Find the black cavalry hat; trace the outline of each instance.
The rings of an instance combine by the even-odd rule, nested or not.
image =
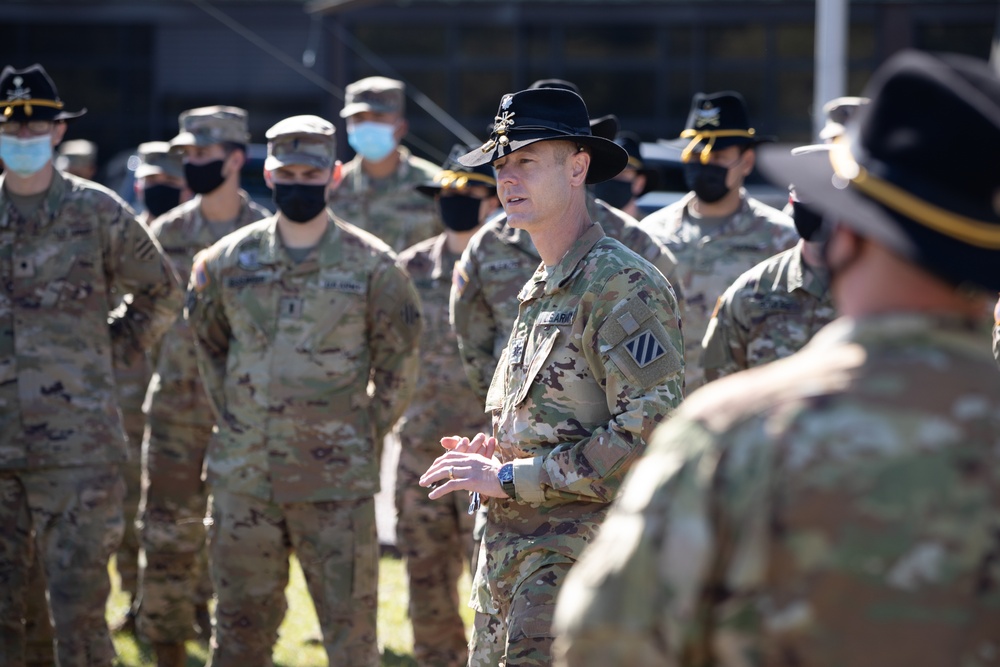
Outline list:
[[[32,120],[55,121],[72,119],[87,113],[85,108],[75,112],[64,111],[64,103],[60,100],[55,84],[40,64],[35,64],[23,70],[17,70],[7,65],[0,74],[0,122],[13,121],[23,122]]]
[[[460,189],[476,186],[483,186],[495,191],[496,187],[495,172],[489,163],[468,168],[457,160],[473,148],[462,144],[456,144],[442,165],[440,170],[431,181],[416,185],[415,189],[422,194],[432,197],[443,189]]]
[[[684,130],[681,134],[680,138],[691,140],[682,151],[681,158],[683,162],[691,162],[694,154],[700,154],[701,163],[708,163],[711,150],[721,150],[734,145],[745,146],[753,146],[760,143],[774,141],[774,137],[758,135],[756,131],[750,124],[746,103],[741,94],[734,91],[724,91],[713,93],[696,93],[693,98],[691,107]]]
[[[793,181],[798,192],[829,221],[842,223],[955,285],[967,284],[1000,292],[1000,173],[995,164],[1000,152],[1000,80],[985,61],[965,56],[904,51],[889,59],[873,76],[864,94],[871,99],[846,126],[846,133],[827,150],[791,157],[786,146],[761,150],[758,163],[764,175],[783,186]],[[966,136],[975,146],[964,151],[956,139]]]
[[[506,94],[502,97],[490,138],[486,143],[458,159],[461,164],[471,167],[487,164],[535,142],[547,140],[568,140],[588,147],[591,151],[591,161],[586,179],[586,184],[594,184],[614,177],[626,166],[628,157],[625,150],[610,140],[592,134],[586,105],[580,96],[568,90],[553,88],[539,88]]]
[[[593,135],[611,140],[614,140],[619,130],[619,120],[613,113],[597,118],[590,119],[591,132]],[[582,96],[582,94],[576,84],[568,80],[556,78],[538,79],[530,85],[528,89],[549,88],[554,88],[568,90]]]
[[[644,194],[657,188],[659,181],[658,172],[654,169],[650,169],[645,167],[641,154],[640,147],[641,144],[639,136],[633,132],[627,131],[623,131],[618,134],[614,141],[620,146],[625,149],[628,155],[628,159],[627,166],[635,169],[638,174],[643,175],[646,179],[646,183],[643,190],[640,194]]]

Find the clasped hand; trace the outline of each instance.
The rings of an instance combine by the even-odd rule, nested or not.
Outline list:
[[[465,490],[489,497],[507,497],[497,477],[501,463],[493,457],[497,443],[496,439],[483,433],[479,433],[473,438],[450,436],[441,439],[441,445],[448,451],[435,460],[419,480],[420,487],[429,487],[443,481],[432,489],[428,496],[431,499],[436,499],[454,491]]]

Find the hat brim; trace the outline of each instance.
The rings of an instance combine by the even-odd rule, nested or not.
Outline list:
[[[23,107],[18,106],[13,108],[12,116],[7,117],[0,114],[0,122],[5,122],[9,121],[22,122],[33,120],[56,121],[63,121],[70,120],[81,117],[87,113],[87,108],[83,108],[78,111],[73,112],[67,111],[59,111],[52,116],[46,117],[51,108],[45,107],[35,107],[35,112],[30,116],[24,114]]]
[[[328,169],[334,167],[334,161],[331,159],[325,159],[316,155],[305,153],[290,153],[279,157],[270,155],[265,158],[264,169],[271,171],[281,167],[293,165],[303,165],[323,169]]]
[[[373,105],[366,103],[355,102],[344,107],[339,114],[341,118],[347,118],[356,114],[365,112],[380,113],[397,113],[398,109],[387,107],[382,107]]]
[[[520,138],[511,138],[508,144],[504,146],[498,143],[487,151],[477,148],[458,158],[458,162],[468,167],[473,167],[489,164],[520,149],[540,141],[564,140],[574,142],[588,147],[591,151],[591,161],[585,182],[591,185],[611,179],[618,174],[627,166],[628,154],[623,148],[612,141],[597,136],[565,134],[554,131],[545,131],[535,136]]]
[[[808,205],[823,214],[824,218],[844,225],[955,285],[970,282],[991,291],[1000,291],[1000,273],[995,270],[997,252],[973,247],[934,231],[871,199],[836,175],[827,150],[815,150],[791,155],[789,144],[761,147],[757,157],[757,165],[764,176],[774,184],[783,187],[794,185],[798,197]],[[934,248],[932,253],[920,249]]]

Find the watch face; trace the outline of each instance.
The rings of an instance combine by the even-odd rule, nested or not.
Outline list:
[[[502,482],[500,483],[513,481],[513,468],[512,464],[508,463],[503,465],[500,469],[498,473],[498,479]]]

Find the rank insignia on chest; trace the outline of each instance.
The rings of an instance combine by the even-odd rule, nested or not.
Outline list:
[[[651,332],[646,330],[625,343],[626,349],[633,360],[639,368],[643,368],[662,356],[666,353],[665,349]]]
[[[511,340],[510,347],[510,359],[509,363],[512,365],[519,365],[523,363],[526,339],[522,337]]]
[[[281,297],[279,305],[279,313],[281,318],[290,319],[297,319],[301,317],[303,310],[303,299],[296,297]]]

